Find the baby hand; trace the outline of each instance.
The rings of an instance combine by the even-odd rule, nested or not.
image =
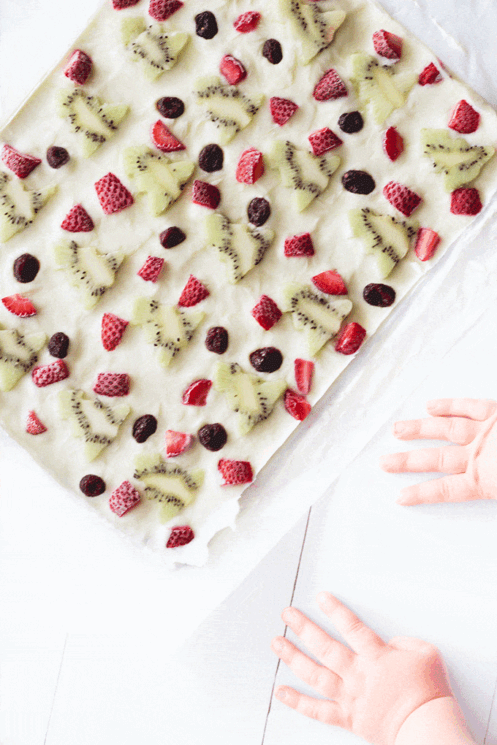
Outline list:
[[[405,488],[402,492],[398,503],[404,505],[414,505],[422,503],[453,502],[497,498],[497,402],[471,399],[441,399],[428,402],[427,409],[432,418],[399,422],[394,425],[394,435],[401,440],[430,439],[444,440],[457,444],[438,448],[423,449],[383,456],[380,462],[382,469],[391,473],[412,472],[438,472],[452,475]]]

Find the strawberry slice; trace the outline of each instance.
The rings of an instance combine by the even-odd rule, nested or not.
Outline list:
[[[274,301],[268,295],[262,295],[258,302],[254,307],[251,312],[252,315],[259,324],[266,330],[271,329],[278,321],[281,317],[282,313]]]
[[[335,343],[335,350],[340,353],[346,355],[351,355],[358,351],[366,336],[366,331],[360,324],[353,322],[345,325],[341,331]]]
[[[313,95],[316,101],[323,101],[334,100],[348,95],[348,93],[344,83],[335,70],[331,68],[323,75],[314,88]]]
[[[21,153],[8,144],[4,144],[1,154],[1,159],[4,164],[20,178],[23,179],[27,177],[42,161],[40,159],[30,155]]]
[[[91,232],[94,228],[94,224],[92,219],[80,203],[70,210],[61,224],[61,228],[69,232]]]
[[[108,351],[112,351],[120,344],[126,328],[129,322],[111,313],[104,313],[101,325],[101,338],[104,349]]]
[[[241,33],[247,33],[252,31],[256,29],[259,24],[261,17],[261,13],[254,11],[249,11],[240,15],[235,21],[233,25],[236,30]]]
[[[208,394],[212,386],[212,380],[200,379],[193,382],[184,392],[182,398],[182,402],[184,405],[205,406],[206,404]]]
[[[96,382],[93,387],[93,391],[98,394],[110,397],[121,397],[129,394],[130,384],[130,378],[128,374],[124,373],[113,373],[109,372],[98,374]]]
[[[343,144],[343,141],[327,127],[325,127],[310,134],[308,138],[311,144],[314,155],[319,156],[336,148]]]
[[[372,38],[375,51],[379,55],[392,60],[398,60],[401,58],[403,41],[402,38],[385,30],[381,30],[374,33]]]
[[[172,528],[168,541],[167,540],[166,548],[174,548],[185,545],[189,544],[193,540],[195,536],[194,532],[190,526],[176,526]]]
[[[262,153],[255,148],[251,147],[242,153],[239,160],[236,172],[236,178],[238,182],[248,184],[254,184],[264,173],[264,161]]]
[[[305,397],[296,392],[291,389],[287,389],[284,395],[284,405],[287,412],[297,420],[302,421],[308,416],[312,408],[309,402],[305,398]]]
[[[138,504],[141,500],[140,494],[132,485],[129,481],[125,481],[113,491],[109,499],[109,507],[115,514],[121,517]]]
[[[191,274],[181,294],[178,304],[179,306],[188,307],[194,306],[210,295],[209,291],[201,282],[192,275]]]
[[[253,482],[253,470],[249,461],[240,461],[225,459],[220,459],[218,463],[218,468],[224,480],[223,486],[228,485],[238,485]]]
[[[28,415],[26,425],[26,432],[33,435],[38,435],[47,431],[47,427],[42,423],[36,414],[34,410],[31,410]]]
[[[451,193],[451,206],[450,210],[452,214],[473,216],[479,213],[483,206],[480,197],[478,189],[474,188],[466,188],[462,187]]]
[[[224,55],[220,64],[220,71],[230,85],[236,85],[242,81],[247,77],[247,72],[241,61],[240,61],[231,55]]]
[[[64,360],[59,359],[54,362],[41,366],[35,367],[32,371],[32,379],[37,387],[44,387],[61,381],[65,379],[69,376],[69,370]]]
[[[290,100],[278,97],[272,97],[270,100],[270,112],[273,120],[277,125],[282,126],[288,122],[298,109],[298,105]]]
[[[406,216],[410,216],[417,208],[422,201],[421,197],[409,189],[405,186],[391,180],[383,189],[383,194],[394,207]]]
[[[398,132],[395,127],[391,126],[386,132],[383,139],[383,148],[389,159],[394,163],[404,150],[404,141],[402,137]]]
[[[83,85],[87,80],[91,73],[93,65],[91,57],[84,51],[78,49],[73,51],[64,70],[64,75],[77,85]]]
[[[2,302],[6,309],[13,314],[21,318],[24,318],[36,315],[37,311],[35,307],[28,298],[23,297],[19,294],[15,294],[13,295],[2,298]]]
[[[185,150],[186,146],[174,136],[167,126],[159,119],[151,128],[151,139],[156,147],[163,152],[173,152]]]
[[[162,22],[166,20],[174,13],[184,5],[180,0],[150,0],[149,9],[149,15],[153,17],[157,21]]]
[[[295,379],[298,391],[301,395],[306,395],[310,392],[315,366],[313,362],[297,358],[294,363],[294,367]]]
[[[193,203],[212,209],[217,209],[221,200],[221,191],[215,186],[206,182],[198,180],[195,180],[192,189],[192,199]]]
[[[114,10],[121,10],[135,5],[141,0],[112,0]]]
[[[310,232],[302,234],[287,238],[284,244],[284,255],[287,257],[313,256],[315,252]]]
[[[344,281],[340,274],[335,270],[328,270],[312,277],[312,281],[317,288],[322,292],[333,295],[347,295],[348,291]]]
[[[95,187],[100,203],[105,214],[110,214],[121,211],[130,206],[134,203],[133,196],[117,177],[110,172],[95,183]]]
[[[448,127],[460,133],[467,134],[475,132],[478,128],[480,121],[480,115],[466,100],[461,100],[453,110],[448,123]]]
[[[153,256],[148,256],[144,264],[136,274],[146,281],[157,282],[159,276],[166,261],[162,258]]]
[[[187,434],[171,430],[167,430],[165,435],[166,441],[166,453],[167,457],[175,457],[181,454],[191,447],[194,439],[192,435]]]
[[[438,69],[433,62],[432,62],[423,69],[419,76],[418,81],[419,85],[423,86],[427,85],[436,84],[442,81],[443,77],[441,73]]]
[[[421,261],[425,261],[431,259],[435,253],[440,241],[440,237],[436,232],[431,229],[425,228],[420,228],[418,232],[415,247],[415,252],[417,256]]]

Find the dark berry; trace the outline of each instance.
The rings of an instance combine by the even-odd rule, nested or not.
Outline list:
[[[137,443],[143,443],[152,435],[157,431],[157,419],[152,415],[143,415],[134,422],[132,434]]]
[[[342,183],[345,189],[350,192],[356,194],[369,194],[374,190],[376,185],[374,180],[367,172],[355,170],[350,170],[343,175],[342,179]]]
[[[91,497],[95,497],[100,495],[106,491],[106,484],[101,477],[91,474],[90,474],[83,477],[79,483],[79,487],[85,496]]]
[[[394,303],[396,296],[395,290],[390,286],[379,283],[371,283],[366,286],[363,291],[363,298],[370,305],[378,307],[389,307]]]
[[[56,332],[50,339],[48,345],[48,350],[51,356],[61,359],[65,358],[68,353],[69,345],[70,341],[68,336],[62,332]]]
[[[198,437],[199,441],[207,450],[214,451],[218,451],[223,448],[227,441],[227,433],[224,427],[218,423],[208,424],[198,430]]]
[[[178,227],[174,226],[169,228],[168,228],[160,234],[160,242],[164,249],[168,249],[172,248],[182,243],[186,238],[186,234]]]
[[[202,149],[199,155],[199,165],[201,169],[207,172],[213,172],[221,170],[223,168],[224,158],[223,150],[216,144],[209,144]]]
[[[68,162],[70,158],[68,151],[62,147],[52,146],[47,151],[46,156],[48,164],[51,168],[56,169],[60,168]]]
[[[208,350],[217,354],[224,354],[228,347],[229,339],[227,330],[223,327],[213,327],[208,330],[206,337],[205,344]]]
[[[264,44],[262,54],[270,63],[275,65],[280,63],[283,58],[283,53],[282,48],[280,42],[275,39],[268,39]]]
[[[30,254],[26,253],[20,256],[14,261],[13,270],[14,275],[17,280],[22,283],[28,283],[33,281],[37,275],[40,265],[38,259]]]
[[[274,372],[280,368],[283,361],[282,353],[276,347],[264,347],[266,348],[261,348],[251,353],[249,358],[252,366],[259,372],[263,372],[270,373]]]
[[[338,121],[338,125],[342,131],[348,134],[358,133],[363,128],[364,124],[362,115],[357,111],[353,112],[345,113],[341,115]]]
[[[269,218],[271,213],[271,208],[269,202],[263,198],[255,198],[250,201],[247,211],[249,222],[258,227],[259,227],[265,224]]]
[[[176,97],[161,97],[156,103],[156,107],[159,112],[164,118],[175,119],[179,117],[184,113],[185,107],[183,101]]]
[[[218,27],[215,15],[210,11],[205,11],[195,16],[196,30],[197,35],[205,39],[212,39],[218,32]]]

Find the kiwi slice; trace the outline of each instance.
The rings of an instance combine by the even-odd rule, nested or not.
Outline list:
[[[90,157],[101,145],[114,136],[119,126],[129,112],[129,107],[124,104],[115,105],[103,103],[98,97],[86,94],[83,89],[77,87],[59,92],[59,114],[68,120],[72,130],[77,134],[82,143],[82,153],[85,158]]]
[[[140,16],[129,16],[121,20],[121,40],[123,45],[127,47],[135,40],[146,30],[147,26],[145,19]]]
[[[142,482],[145,486],[144,492],[146,499],[155,500],[161,505],[161,522],[167,522],[173,518],[186,507],[193,503],[203,482],[204,472],[200,470],[190,472],[176,465],[166,463],[159,454],[142,454],[135,459],[135,469],[134,478]]]
[[[219,259],[226,264],[228,280],[234,285],[257,265],[261,262],[264,256],[274,239],[274,231],[267,229],[261,229],[253,228],[246,224],[234,223],[220,213],[212,213],[206,219],[205,223],[208,242],[218,251]]]
[[[315,356],[328,341],[338,333],[342,322],[350,312],[352,308],[352,302],[346,296],[324,296],[311,287],[297,283],[291,283],[285,287],[284,293],[285,301],[284,309],[292,314],[292,319],[296,330],[306,331],[310,355]]]
[[[95,306],[106,291],[114,284],[117,273],[124,257],[118,253],[111,254],[103,253],[91,246],[81,248],[75,241],[59,243],[54,249],[56,261],[59,268],[66,270],[73,285],[79,289],[84,301],[84,306],[88,311]]]
[[[120,404],[113,407],[107,405],[97,398],[90,398],[81,390],[68,388],[59,393],[59,403],[61,416],[70,422],[74,437],[84,439],[85,445],[85,455],[88,461],[92,461],[100,454],[102,450],[113,442],[117,436],[121,425],[127,417],[131,408],[126,404]]]
[[[147,194],[149,208],[152,215],[158,216],[165,212],[178,199],[189,180],[196,165],[191,161],[184,160],[172,161],[164,154],[152,150],[145,146],[134,146],[126,149],[124,153],[124,166],[126,174],[134,183],[137,191]]]
[[[312,201],[324,191],[328,185],[332,174],[337,170],[341,161],[339,156],[324,156],[320,158],[315,156],[309,152],[298,148],[289,141],[275,140],[272,145],[270,153],[270,162],[273,167],[279,170],[283,185],[293,191],[293,198],[295,207],[299,213],[306,209]]]
[[[189,33],[168,30],[161,24],[153,24],[147,27],[143,18],[130,17],[123,20],[121,27],[121,39],[133,58],[141,63],[143,71],[148,80],[154,81],[166,71],[172,69],[178,61],[184,48],[189,40]]]
[[[228,143],[243,129],[247,127],[259,110],[264,99],[264,95],[255,95],[247,96],[236,86],[223,85],[219,77],[205,77],[197,80],[195,90],[197,103],[204,108],[208,120],[215,124],[220,131],[220,144],[224,145]]]
[[[49,187],[39,191],[26,189],[20,179],[14,179],[4,172],[0,172],[0,241],[5,242],[31,224],[39,211],[57,191],[57,187]]]
[[[412,74],[399,74],[395,65],[382,66],[375,58],[364,53],[352,54],[352,74],[351,79],[355,87],[357,95],[364,106],[370,105],[376,124],[383,124],[393,111],[404,106],[406,102],[408,94],[416,82],[416,76]]]
[[[239,431],[241,435],[245,435],[257,424],[267,419],[271,413],[277,401],[283,394],[287,387],[286,381],[282,380],[268,381],[246,372],[236,363],[229,364],[222,362],[218,362],[215,373],[213,382],[215,390],[226,395],[230,408],[239,414]]]
[[[316,5],[295,0],[278,0],[279,9],[281,17],[289,22],[298,51],[299,62],[304,65],[309,63],[314,57],[328,47],[333,40],[336,31],[342,24],[346,16],[344,11],[338,10],[321,12]]]
[[[378,213],[369,208],[363,208],[349,211],[349,220],[355,237],[362,239],[367,254],[372,254],[376,261],[380,275],[384,278],[388,277],[400,260],[405,257],[410,247],[412,238],[416,235],[418,226],[416,222],[401,220],[391,216]]]
[[[485,146],[471,145],[463,138],[453,138],[446,130],[424,129],[420,132],[424,155],[432,159],[435,172],[445,174],[445,188],[447,192],[451,192],[458,188],[475,180],[486,163],[493,157],[495,150],[492,146]]]
[[[5,392],[12,390],[23,376],[34,367],[38,360],[38,353],[44,346],[46,342],[46,335],[42,333],[32,334],[24,336],[15,329],[0,329],[0,391]]]
[[[132,323],[143,327],[147,341],[157,347],[159,363],[164,367],[168,367],[173,358],[190,342],[196,329],[204,319],[204,312],[187,313],[176,306],[167,306],[149,298],[137,298],[133,310]]]

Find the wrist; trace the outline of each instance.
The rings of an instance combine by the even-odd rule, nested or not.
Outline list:
[[[455,699],[449,696],[434,699],[422,705],[409,715],[401,727],[395,741],[395,745],[418,745],[422,743],[426,745],[476,745],[468,729],[463,715]]]

